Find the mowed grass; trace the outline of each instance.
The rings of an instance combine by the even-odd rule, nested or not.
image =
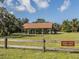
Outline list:
[[[33,50],[29,49],[31,50],[27,49],[17,49],[7,48],[9,49],[0,48],[0,59],[79,59],[79,53],[73,53],[58,51],[48,51],[44,52],[39,50]],[[79,33],[64,33],[60,34],[53,34],[39,35],[41,34],[35,35],[30,35],[30,36],[23,34],[13,34],[9,37],[7,38],[11,40],[11,39],[14,40],[12,39],[17,40],[28,40],[26,39],[33,40],[39,40],[43,39],[50,40],[55,40],[53,39],[58,40],[79,40]],[[21,43],[11,42],[7,42],[10,44],[25,45],[31,45],[38,46],[42,46],[42,44],[40,43]],[[52,43],[46,43],[46,46],[51,47],[51,46],[54,47],[61,47],[59,43],[58,44]],[[3,42],[0,42],[0,44],[3,44]],[[79,47],[79,46],[77,47],[78,49]]]
[[[27,35],[23,33],[23,34],[18,33],[18,34],[15,33],[11,35],[7,38],[10,40],[43,40],[41,39],[50,40],[79,40],[79,33],[66,33],[52,34],[48,34],[40,35],[42,34],[32,35]],[[23,46],[21,45],[34,46],[43,46],[43,44],[39,42],[33,42],[35,43],[29,42],[8,42],[8,44],[13,45],[18,45]],[[61,47],[61,42],[59,43],[46,43],[46,46],[49,47]],[[75,44],[78,45],[74,47],[79,47],[79,44]],[[4,44],[4,42],[0,42],[0,44]]]
[[[79,59],[79,54],[72,53],[64,52],[55,52],[51,51],[53,52],[50,51],[44,52],[37,50],[33,50],[19,49],[6,49],[0,48],[0,59]]]
[[[7,39],[11,40],[9,39],[16,40],[44,40],[42,39],[49,40],[63,40],[61,41],[66,40],[79,40],[79,33],[64,33],[52,34],[48,34],[40,35],[42,34],[33,35],[19,34],[15,34],[17,33],[13,34]],[[21,42],[23,43],[17,42],[8,42],[9,44],[14,45],[21,45],[34,46],[43,46],[43,44],[39,42],[33,42],[35,43],[29,42]],[[46,43],[46,46],[49,47],[62,47],[61,44],[61,42],[57,43]],[[77,43],[75,47],[79,48],[79,43],[78,45]]]
[[[79,39],[79,33],[65,33],[53,34],[47,34],[41,35],[43,34],[31,35],[21,34],[17,34],[15,33],[11,35],[10,34],[9,39],[19,39],[20,41],[20,39],[24,40],[28,39],[35,40],[47,39],[46,40],[54,39],[59,40],[59,39],[68,40],[74,40],[75,38],[75,40]]]

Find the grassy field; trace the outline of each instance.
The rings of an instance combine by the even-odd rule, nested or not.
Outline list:
[[[10,48],[8,49],[0,48],[0,59],[79,59],[79,53],[71,53],[67,52],[55,51],[47,51],[44,53],[43,51],[35,50],[21,49],[14,49]],[[61,40],[59,39],[66,40],[79,40],[79,33],[64,33],[60,34],[54,34],[56,35],[52,34],[47,35],[49,34],[47,34],[42,36],[43,35],[30,35],[30,36],[23,34],[12,34],[9,38],[9,39],[13,39],[16,40],[14,39],[21,40],[19,39],[27,40],[25,39],[34,40],[39,40],[45,38],[43,39],[50,40],[54,40],[52,39]],[[57,46],[58,48],[59,44],[58,46],[54,44],[48,44],[47,42],[47,46]],[[20,45],[23,44],[30,45],[28,44],[30,43],[15,43]],[[39,46],[40,45],[42,44],[40,42],[38,45],[38,43],[33,44],[35,45],[36,44]],[[9,44],[14,44],[14,42],[11,43],[10,41]],[[1,41],[0,43],[1,45]]]
[[[61,39],[66,40],[64,39],[68,40],[66,39],[70,40],[74,40],[75,38],[75,40],[79,39],[79,33],[64,33],[54,34],[50,34],[40,35],[42,34],[32,35],[21,34],[17,34],[15,33],[11,35],[10,34],[9,39],[23,39],[21,40],[30,39],[39,40],[44,38],[44,39],[48,40],[49,39],[57,39],[57,40]]]
[[[2,48],[0,48],[0,59],[79,59],[79,54],[72,53],[64,52],[60,52],[56,51],[58,52],[55,52],[51,51],[53,52],[49,51],[45,52],[45,53],[41,51],[37,50],[28,50],[24,49],[26,50],[22,49],[6,49],[6,50]]]

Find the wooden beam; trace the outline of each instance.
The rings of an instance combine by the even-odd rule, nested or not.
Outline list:
[[[7,48],[7,41],[8,41],[7,37],[5,37],[4,48]]]

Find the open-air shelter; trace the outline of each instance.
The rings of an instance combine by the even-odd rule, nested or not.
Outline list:
[[[52,23],[25,23],[23,26],[23,27],[27,34],[49,34],[47,33],[51,34],[52,33],[52,29],[53,29]]]

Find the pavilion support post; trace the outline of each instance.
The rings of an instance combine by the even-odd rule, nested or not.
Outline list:
[[[49,30],[49,34],[53,33],[52,32],[50,28]]]
[[[36,28],[35,30],[35,36],[36,34]]]
[[[42,29],[42,36],[44,33],[44,29]]]
[[[30,29],[27,29],[27,33],[29,36],[29,33]]]

